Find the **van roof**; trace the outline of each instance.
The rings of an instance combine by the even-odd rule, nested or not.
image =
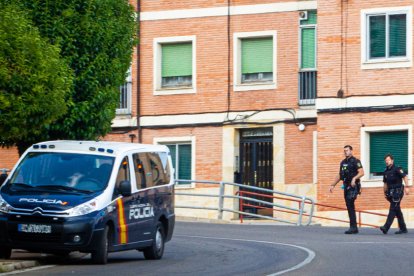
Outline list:
[[[115,155],[132,150],[144,151],[169,152],[168,147],[161,145],[142,144],[134,143],[119,142],[97,141],[64,140],[58,140],[54,141],[47,141],[38,143],[33,145],[28,149],[31,151],[65,151],[84,152],[88,152],[98,154],[106,154]]]

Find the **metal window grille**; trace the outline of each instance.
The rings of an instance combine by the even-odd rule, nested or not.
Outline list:
[[[317,71],[302,71],[304,72],[299,72],[299,105],[313,105],[315,104],[315,100],[317,96]]]
[[[131,68],[128,72],[128,75],[124,84],[120,86],[119,90],[120,90],[118,106],[116,110],[116,114],[131,114],[131,101],[132,89],[132,85]]]

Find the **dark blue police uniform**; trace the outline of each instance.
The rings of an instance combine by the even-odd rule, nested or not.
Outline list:
[[[355,201],[357,196],[360,192],[361,184],[359,179],[356,180],[356,186],[354,187],[351,186],[352,179],[358,174],[358,170],[363,167],[359,160],[353,156],[345,159],[341,161],[340,166],[340,178],[343,182],[344,186],[344,196],[348,212],[350,223],[350,229],[344,233],[350,234],[358,232],[357,225],[355,207]]]
[[[385,225],[381,229],[385,235],[393,223],[395,217],[397,217],[400,230],[396,233],[406,233],[407,229],[401,209],[400,204],[404,194],[404,186],[402,183],[403,178],[407,175],[402,168],[393,165],[386,168],[383,175],[383,182],[387,184],[386,198],[390,202],[390,206],[389,211]]]

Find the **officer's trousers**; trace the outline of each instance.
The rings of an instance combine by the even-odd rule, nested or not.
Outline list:
[[[349,218],[350,222],[350,228],[354,228],[353,229],[357,228],[356,214],[355,207],[355,203],[356,197],[352,199],[351,200],[348,196],[347,198],[347,189],[345,189],[344,194],[344,196],[348,213]]]
[[[395,217],[397,217],[398,223],[400,230],[407,230],[402,211],[401,210],[400,204],[403,197],[403,193],[402,192],[400,201],[396,202],[390,200],[390,206],[389,211],[386,222],[384,226],[387,230],[390,228],[393,222]]]

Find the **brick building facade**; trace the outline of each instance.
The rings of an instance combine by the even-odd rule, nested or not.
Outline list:
[[[341,159],[340,144],[350,144],[354,146],[355,153],[363,163],[365,174],[362,180],[363,194],[357,202],[357,208],[365,210],[384,210],[387,205],[383,197],[382,186],[383,156],[389,152],[395,155],[397,163],[408,172],[410,185],[412,182],[413,169],[412,162],[413,148],[412,129],[414,121],[413,110],[414,99],[413,95],[414,81],[409,76],[414,73],[412,63],[413,59],[412,48],[413,22],[412,17],[413,5],[412,1],[318,1],[318,96],[316,107],[318,114],[318,201],[328,204],[334,204],[342,199],[342,195],[338,193],[331,195],[326,192],[332,176],[337,170],[337,165],[331,161]],[[402,205],[412,225],[414,201],[407,195]]]
[[[268,187],[313,198],[319,203],[344,207],[343,194],[338,188],[332,195],[328,191],[343,157],[342,147],[347,144],[353,145],[355,154],[363,163],[366,173],[362,182],[363,194],[357,201],[357,209],[386,212],[388,207],[382,193],[380,171],[383,151],[395,151],[398,160],[412,178],[414,80],[409,77],[413,72],[412,60],[413,6],[411,1],[291,1],[262,0],[254,1],[210,1],[192,0],[170,1],[131,1],[140,12],[140,44],[134,55],[129,79],[121,92],[120,106],[113,124],[113,131],[105,140],[166,144],[172,150],[178,178],[188,179],[236,181],[260,187]],[[414,203],[408,195],[404,201],[403,206],[409,225],[414,225]],[[212,192],[216,188],[179,184],[176,188],[192,192]],[[216,212],[194,211],[177,209],[178,215],[216,217]],[[347,219],[345,212],[334,212],[319,208],[318,213]],[[364,221],[380,224],[385,219],[369,215]],[[10,166],[10,157],[0,156],[0,166]],[[193,199],[177,198],[177,204],[186,201],[191,204]],[[251,177],[260,170],[268,172]],[[321,220],[325,225],[331,222]]]

